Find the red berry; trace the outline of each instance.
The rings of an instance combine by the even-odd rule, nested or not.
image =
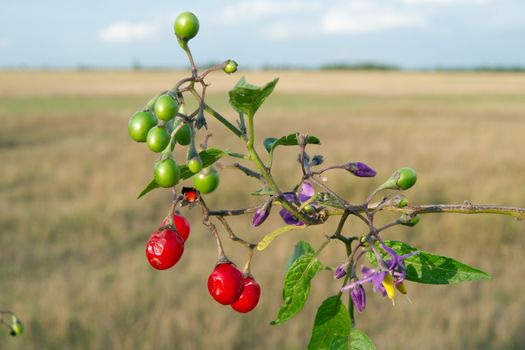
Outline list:
[[[168,229],[166,229],[160,232],[157,231],[152,234],[146,246],[146,255],[149,262],[155,269],[164,270],[173,266],[178,262],[182,255],[184,250],[184,241],[176,232]]]
[[[250,277],[246,277],[244,280],[244,288],[243,292],[238,300],[231,305],[234,310],[241,313],[246,313],[250,311],[255,308],[258,303],[260,296],[261,291],[260,286],[254,279]]]
[[[215,267],[214,271],[210,275],[208,279],[208,289],[212,297],[221,304],[228,305],[238,300],[243,291],[244,287],[243,274],[231,263],[221,263]]]
[[[190,224],[188,220],[184,217],[175,213],[174,213],[173,217],[174,221],[174,225],[177,231],[185,243],[190,233]],[[160,226],[165,226],[167,223],[167,218],[162,221],[162,222]]]

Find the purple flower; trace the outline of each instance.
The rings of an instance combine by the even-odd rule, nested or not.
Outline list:
[[[360,162],[351,162],[347,164],[345,168],[350,172],[356,176],[361,177],[373,177],[376,175],[376,171],[364,163]]]
[[[259,208],[255,213],[252,220],[252,224],[255,228],[256,227],[262,224],[266,219],[269,215],[270,211],[267,209],[263,208]]]
[[[304,182],[301,187],[300,191],[297,195],[297,197],[301,203],[305,202],[311,198],[315,194],[315,190],[311,184]],[[279,212],[279,214],[287,225],[295,225],[300,226],[305,224],[300,220],[291,214],[286,208],[282,208]],[[289,202],[294,203],[296,200],[296,194],[293,192],[287,192],[283,194],[285,199]]]
[[[345,263],[346,264],[342,264],[337,267],[335,272],[334,274],[334,278],[336,279],[340,279],[346,275],[346,271],[348,267],[349,266]]]
[[[359,312],[363,312],[365,308],[366,304],[366,294],[364,289],[362,285],[359,284],[350,289],[350,295],[354,305],[358,311]]]
[[[415,251],[404,255],[400,255],[396,253],[393,249],[381,242],[380,244],[381,248],[392,258],[384,260],[384,265],[390,272],[394,279],[394,283],[396,286],[403,282],[406,278],[406,267],[404,264],[404,260],[415,255],[419,254],[419,251]]]

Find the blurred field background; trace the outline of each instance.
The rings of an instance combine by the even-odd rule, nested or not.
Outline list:
[[[307,345],[317,305],[341,287],[327,271],[315,277],[309,302],[300,314],[280,327],[269,326],[280,305],[284,266],[297,240],[306,239],[318,245],[335,223],[282,236],[254,259],[253,273],[263,286],[260,306],[249,315],[241,315],[212,301],[205,284],[215,262],[216,248],[210,234],[201,223],[198,211],[182,210],[191,220],[192,232],[182,259],[174,268],[163,272],[153,270],[145,260],[144,243],[167,212],[171,195],[168,190],[157,190],[138,201],[136,195],[150,179],[155,158],[145,145],[132,143],[127,134],[127,119],[156,93],[172,86],[184,73],[171,71],[106,72],[44,72],[0,71],[0,285],[0,307],[15,310],[27,328],[20,338],[11,338],[4,329],[0,334],[0,349],[303,349]],[[419,172],[418,184],[407,193],[412,203],[485,203],[525,206],[525,74],[273,71],[244,73],[250,82],[261,84],[280,76],[276,91],[258,113],[256,121],[259,139],[301,131],[320,137],[323,146],[311,146],[310,153],[323,153],[328,164],[353,160],[364,161],[379,171],[376,179],[357,179],[336,171],[329,175],[329,184],[357,203],[400,166],[411,166]],[[404,297],[397,298],[394,308],[386,299],[369,294],[366,312],[357,316],[358,327],[368,333],[380,349],[525,349],[525,287],[523,253],[525,246],[525,224],[508,217],[444,215],[430,214],[414,229],[395,228],[384,234],[385,238],[404,240],[421,249],[453,257],[489,272],[493,280],[450,286],[408,286],[411,303]],[[228,169],[222,171],[220,189],[206,198],[211,208],[236,208],[256,204],[246,193],[259,188],[256,182]],[[227,103],[227,91],[240,76],[226,77],[220,73],[210,79],[209,103],[231,118],[233,114]],[[284,189],[299,178],[295,149],[283,148],[277,152],[275,173]],[[255,241],[281,223],[275,210],[270,221],[252,230],[249,217],[233,220],[234,227],[243,237]],[[210,118],[211,145],[240,151],[240,143]],[[344,246],[334,243],[319,256],[324,263],[335,265],[344,259]],[[243,247],[225,241],[228,254],[241,266],[246,253]],[[363,233],[363,227],[352,223],[346,233]]]

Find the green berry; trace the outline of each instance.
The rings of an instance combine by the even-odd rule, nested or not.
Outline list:
[[[150,129],[154,127],[157,123],[157,119],[149,112],[142,111],[136,113],[129,119],[128,126],[128,132],[130,136],[134,141],[139,142],[145,142],[147,138],[147,135]]]
[[[418,214],[412,217],[412,216],[405,214],[404,214],[399,218],[399,222],[403,225],[407,226],[412,227],[418,224],[420,220],[420,215]]]
[[[406,167],[397,170],[397,178],[396,185],[401,189],[406,190],[410,188],[415,184],[417,179],[417,175],[414,169]]]
[[[202,162],[199,156],[193,158],[188,161],[187,166],[191,172],[195,174],[202,170]]]
[[[170,141],[170,136],[167,132],[163,127],[154,127],[148,132],[147,137],[147,144],[151,151],[158,153],[163,151],[168,145]]]
[[[200,25],[197,17],[193,13],[189,12],[182,12],[176,17],[174,25],[174,31],[177,37],[187,41],[195,37],[199,30]]]
[[[176,141],[181,145],[186,146],[190,144],[191,140],[191,130],[189,125],[185,124],[178,130],[175,136]]]
[[[154,109],[156,117],[160,120],[168,121],[174,118],[177,113],[178,107],[178,102],[169,95],[163,95],[159,97],[155,102]]]
[[[219,175],[217,171],[213,168],[208,168],[201,171],[200,173],[193,177],[194,187],[200,192],[204,194],[210,193],[214,191],[218,187],[219,181]]]
[[[230,74],[235,73],[237,70],[238,64],[233,60],[228,60],[226,64],[224,65],[223,70],[225,73]]]
[[[176,162],[173,159],[169,158],[164,160],[157,163],[154,169],[154,178],[157,184],[162,187],[167,188],[175,186],[179,182],[180,178],[180,170]]]

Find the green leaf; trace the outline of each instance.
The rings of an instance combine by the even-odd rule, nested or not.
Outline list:
[[[323,302],[319,308],[316,315],[311,337],[308,346],[308,350],[326,350],[335,349],[339,350],[348,349],[349,337],[351,329],[351,323],[349,314],[341,300],[341,294],[330,297]]]
[[[279,145],[286,146],[295,146],[299,144],[297,139],[298,133],[294,133],[286,136],[283,136],[279,138],[271,137],[264,139],[263,143],[265,148],[269,154],[273,154],[274,149]],[[319,145],[320,141],[317,137],[313,136],[307,136],[307,144],[315,144]]]
[[[450,284],[471,281],[489,279],[490,277],[487,273],[463,263],[451,258],[422,251],[420,253],[404,260],[407,271],[406,279],[413,282],[428,284]],[[396,241],[385,241],[385,244],[393,249],[400,255],[404,255],[418,250],[418,249],[402,242]],[[375,263],[375,256],[371,255],[370,262]]]
[[[314,253],[315,251],[311,245],[308,242],[300,240],[302,241],[297,242],[294,248],[294,250],[293,254],[289,259],[286,265],[286,271],[288,271],[295,261],[301,256],[307,253]]]
[[[202,167],[205,168],[211,166],[223,156],[225,155],[225,152],[219,149],[211,148],[198,152],[202,162]],[[186,179],[191,177],[195,174],[190,171],[186,165],[180,165],[181,179]]]
[[[351,334],[351,350],[376,350],[375,346],[371,340],[363,331],[355,329],[352,329]]]
[[[325,192],[322,192],[317,194],[317,201],[322,205],[342,209],[344,209],[343,205],[340,202],[335,196],[329,193]]]
[[[137,198],[138,199],[153,190],[160,187],[156,182],[154,178],[140,193]]]
[[[311,281],[316,274],[320,270],[321,265],[315,254],[311,253],[307,253],[298,258],[287,272],[285,279],[283,291],[283,304],[278,312],[277,319],[271,322],[272,325],[278,325],[283,323],[294,316],[300,311],[301,311],[309,295],[311,285]]]
[[[237,112],[245,114],[250,117],[253,117],[266,98],[272,93],[278,81],[278,78],[261,87],[247,83],[243,76],[234,87],[233,89],[229,91],[229,101],[232,106]]]
[[[260,251],[264,250],[274,239],[283,234],[289,231],[294,230],[298,230],[303,229],[307,227],[307,225],[288,225],[281,227],[265,235],[262,240],[258,243],[257,248]]]
[[[269,196],[274,194],[272,189],[270,188],[263,188],[251,193],[251,195],[258,196]]]

